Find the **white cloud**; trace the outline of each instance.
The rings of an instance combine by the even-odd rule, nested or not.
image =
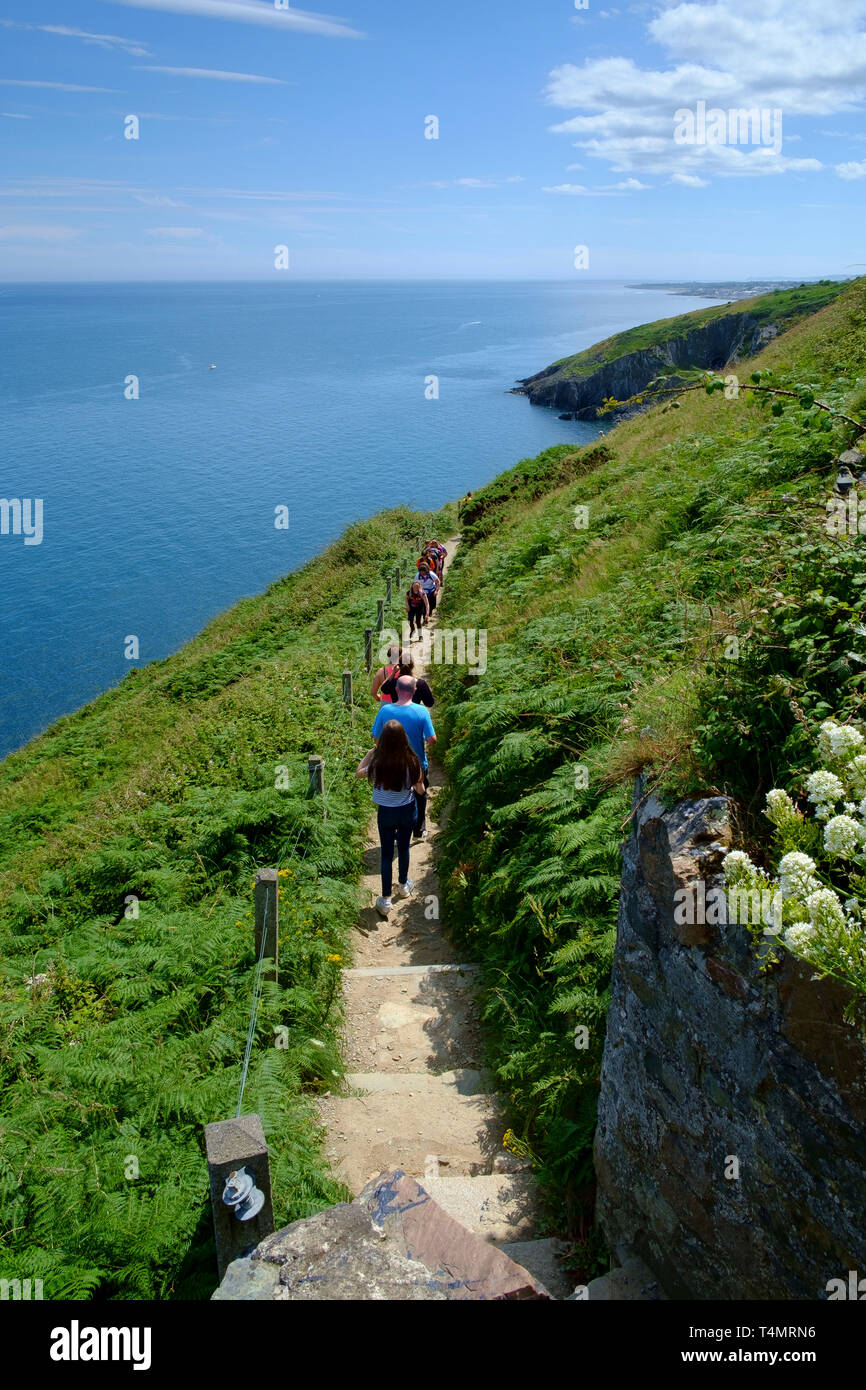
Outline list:
[[[5,240],[31,242],[35,241],[52,242],[61,242],[68,241],[76,237],[78,233],[76,229],[63,226],[56,226],[40,224],[22,225],[0,225],[0,239]]]
[[[656,0],[646,26],[646,37],[666,50],[671,65],[664,69],[643,69],[627,57],[588,58],[581,66],[565,63],[550,72],[546,95],[550,104],[576,113],[552,129],[575,136],[577,147],[592,158],[603,159],[616,172],[711,174],[728,177],[810,172],[823,167],[818,160],[785,158],[770,145],[674,145],[674,113],[683,108],[694,110],[698,101],[727,110],[762,110],[782,113],[778,129],[784,145],[784,126],[796,117],[862,111],[866,94],[866,0],[762,0],[760,7],[748,0]]]
[[[849,181],[857,180],[866,177],[866,161],[858,162],[851,161],[838,164],[835,167],[835,172],[842,178]]]
[[[203,228],[195,227],[174,226],[176,227],[160,227],[147,229],[148,235],[156,237],[161,237],[179,240],[188,240],[204,236],[205,232]]]
[[[135,65],[136,70],[156,72],[163,74],[223,81],[269,85],[293,85],[271,77],[221,70],[204,69],[189,67],[179,67],[155,65]]]
[[[3,117],[11,119],[28,120],[32,119],[31,116],[19,113],[13,113],[2,111],[0,113],[0,117]]]
[[[91,32],[60,25],[36,25],[10,20],[0,20],[0,27],[39,32],[65,37],[79,38],[87,44],[103,47],[108,50],[115,50],[124,52],[131,56],[149,56],[149,50],[137,41],[118,36]]]
[[[72,84],[50,81],[34,80],[4,79],[0,78],[0,85],[6,85],[27,88],[42,88],[68,92],[89,93],[109,93],[118,94],[118,89],[111,89],[100,87]]]
[[[701,178],[699,176],[680,172],[676,172],[671,177],[671,182],[687,187],[691,187],[696,188],[709,186],[709,181]]]
[[[441,189],[457,188],[476,189],[495,189],[500,187],[504,184],[515,183],[526,181],[523,176],[508,176],[501,180],[491,178],[469,177],[463,177],[446,180],[430,180],[414,186]]]
[[[304,32],[329,37],[362,38],[364,34],[351,28],[342,21],[326,15],[320,15],[291,7],[285,10],[276,8],[272,0],[110,0],[110,2],[132,8],[163,11],[206,19],[215,19],[277,28],[281,27],[287,32]]]
[[[614,184],[600,186],[596,188],[590,188],[583,185],[566,183],[554,186],[543,187],[541,192],[582,196],[614,196],[620,192],[641,191],[648,189],[650,185],[642,183],[637,178],[629,178]]]

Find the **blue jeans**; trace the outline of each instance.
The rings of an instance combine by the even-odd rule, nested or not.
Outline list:
[[[416,816],[415,796],[411,804],[399,807],[377,806],[377,818],[381,849],[382,897],[391,897],[393,872],[392,866],[394,846],[396,840],[398,855],[398,882],[405,883],[408,877],[411,835]]]

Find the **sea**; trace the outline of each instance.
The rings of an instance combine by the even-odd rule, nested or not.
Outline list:
[[[124,678],[131,665],[129,637],[138,638],[137,666],[173,653],[217,614],[309,560],[353,521],[399,503],[428,510],[482,486],[498,473],[556,443],[591,441],[603,425],[567,421],[508,392],[517,380],[626,327],[702,307],[712,301],[611,282],[308,282],[0,285],[0,498],[23,503],[21,533],[0,533],[0,758]]]

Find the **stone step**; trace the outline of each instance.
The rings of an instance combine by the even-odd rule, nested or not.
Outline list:
[[[343,977],[366,978],[406,977],[429,975],[440,973],[456,972],[461,973],[477,971],[480,967],[475,964],[431,964],[392,966],[379,966],[343,969]]]
[[[373,1089],[365,1096],[323,1096],[317,1103],[319,1114],[328,1132],[326,1152],[334,1172],[356,1195],[368,1181],[383,1171],[399,1168],[423,1181],[425,1172],[440,1170],[465,1176],[489,1170],[495,1154],[499,1153],[506,1122],[497,1097],[482,1093],[461,1094],[454,1082],[431,1076],[417,1081],[417,1089],[406,1090],[403,1077],[394,1089]]]
[[[534,1239],[541,1211],[535,1180],[531,1172],[510,1174],[486,1174],[471,1176],[464,1175],[418,1179],[432,1198],[449,1214],[469,1229],[491,1242],[500,1244]]]
[[[491,1094],[493,1090],[490,1073],[467,1067],[437,1074],[426,1072],[380,1072],[347,1074],[345,1078],[347,1085],[353,1089],[371,1092],[385,1092],[415,1096],[429,1096],[445,1087],[453,1087],[459,1096]]]
[[[422,1071],[438,1074],[450,1070],[481,1067],[484,1053],[476,1000],[477,977],[473,971],[411,967],[392,969],[376,969],[356,975],[345,974],[343,981],[345,1016],[350,1022],[345,1032],[343,1053],[347,1069],[354,1073]]]
[[[491,1242],[511,1259],[530,1273],[555,1299],[562,1300],[570,1298],[577,1284],[577,1279],[574,1274],[563,1269],[560,1260],[569,1248],[565,1243],[554,1238],[541,1238],[532,1240]]]

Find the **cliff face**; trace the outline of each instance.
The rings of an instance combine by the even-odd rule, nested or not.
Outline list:
[[[667,811],[652,797],[639,811],[624,856],[623,883],[595,1144],[599,1220],[612,1250],[623,1264],[635,1254],[651,1269],[668,1297],[678,1299],[823,1299],[830,1279],[848,1280],[849,1270],[866,1271],[866,1047],[842,1017],[848,992],[831,981],[812,981],[811,972],[792,958],[761,975],[745,926],[676,925],[673,893],[702,879],[707,890],[718,884],[721,854],[730,843],[727,800],[719,797],[683,803]]]
[[[553,407],[573,414],[578,419],[596,419],[598,408],[606,398],[625,400],[641,391],[662,372],[669,372],[673,369],[698,367],[719,371],[729,363],[755,354],[781,330],[778,323],[761,322],[747,312],[729,314],[681,333],[662,343],[619,356],[585,376],[570,375],[567,367],[554,365],[520,382],[514,392],[527,395],[532,404]],[[634,406],[627,411],[614,411],[610,416],[611,421],[636,412]],[[677,381],[674,373],[671,384]]]

